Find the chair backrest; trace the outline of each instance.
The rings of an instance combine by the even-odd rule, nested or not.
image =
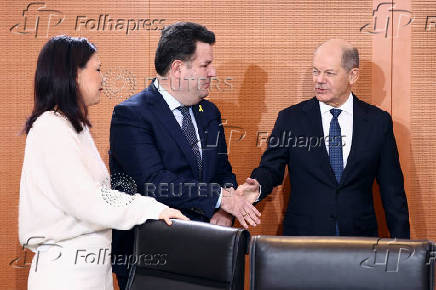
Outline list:
[[[429,241],[421,241],[369,238],[335,237],[294,237],[256,236],[251,240],[250,255],[250,281],[252,290],[296,289],[300,290],[317,289],[353,290],[352,289],[391,290],[428,290],[433,289],[434,271],[433,267],[434,257],[434,244]]]
[[[132,290],[145,289],[157,290],[162,289],[198,290],[209,289],[244,289],[244,279],[245,255],[248,251],[250,236],[248,231],[240,229],[218,226],[201,222],[174,220],[171,226],[166,225],[162,220],[157,221],[148,221],[144,224],[136,227],[135,232],[134,257],[135,265],[131,270],[128,285]]]

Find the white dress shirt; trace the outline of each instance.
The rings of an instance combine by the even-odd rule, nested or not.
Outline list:
[[[345,103],[336,109],[343,110],[338,117],[338,121],[341,129],[342,142],[343,146],[343,163],[344,169],[347,164],[347,160],[350,152],[352,142],[353,126],[353,95],[350,93],[349,97]],[[321,115],[322,119],[322,123],[324,134],[325,146],[329,155],[329,145],[328,138],[330,127],[330,123],[333,117],[330,111],[333,107],[322,102],[319,102]]]
[[[180,127],[182,127],[183,116],[180,110],[176,109],[179,108],[177,107],[184,106],[166,90],[161,86],[160,85],[158,79],[156,78],[153,84],[158,90],[169,107]],[[197,124],[193,113],[192,107],[190,107],[189,110],[196,135],[198,141],[197,143],[199,150],[201,158],[202,156],[202,148],[199,135],[198,130]]]

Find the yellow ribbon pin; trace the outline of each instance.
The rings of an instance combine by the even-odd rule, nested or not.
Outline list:
[[[203,110],[202,105],[199,105],[199,112],[203,112]]]

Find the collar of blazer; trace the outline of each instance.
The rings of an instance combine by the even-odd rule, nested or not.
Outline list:
[[[175,119],[173,114],[157,88],[153,84],[154,80],[153,79],[146,91],[148,95],[147,102],[151,112],[166,128],[185,155],[191,166],[195,177],[198,178],[198,173],[196,160],[191,147],[188,143],[185,136],[183,134],[180,126]],[[208,150],[203,149],[206,148],[207,144],[208,130],[209,124],[212,120],[216,119],[216,113],[211,111],[214,110],[203,99],[199,104],[192,106],[192,108],[197,126],[203,150],[202,149],[202,155],[203,171],[207,169],[204,166],[208,164],[207,160],[209,157]]]
[[[199,104],[193,105],[192,108],[195,118],[197,125],[201,125],[203,128],[207,127],[209,122],[215,119],[215,114],[211,114],[211,109],[208,105],[206,100],[202,100]],[[157,104],[158,105],[167,105],[163,99],[162,95],[159,91],[154,85],[154,78],[146,91],[151,92],[147,100],[149,104],[153,105]]]
[[[371,128],[368,125],[368,104],[360,100],[353,93],[353,135],[350,153],[348,157],[348,160],[340,181],[339,186],[340,187],[344,185],[352,172],[353,165],[357,159],[357,155],[361,148],[365,146],[367,138],[371,132]],[[303,104],[302,110],[307,114],[309,129],[308,132],[310,136],[323,136],[323,131],[319,103],[315,96],[312,99]],[[328,176],[329,181],[333,184],[338,185],[335,177],[330,165],[329,157],[325,146],[321,146],[321,150],[316,150],[319,152],[321,163],[323,170]]]

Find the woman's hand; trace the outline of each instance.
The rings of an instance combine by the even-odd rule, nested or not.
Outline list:
[[[170,219],[172,218],[184,220],[188,221],[189,219],[178,210],[173,208],[166,208],[160,213],[159,218],[159,219],[163,219],[168,225],[172,225],[172,221]]]

